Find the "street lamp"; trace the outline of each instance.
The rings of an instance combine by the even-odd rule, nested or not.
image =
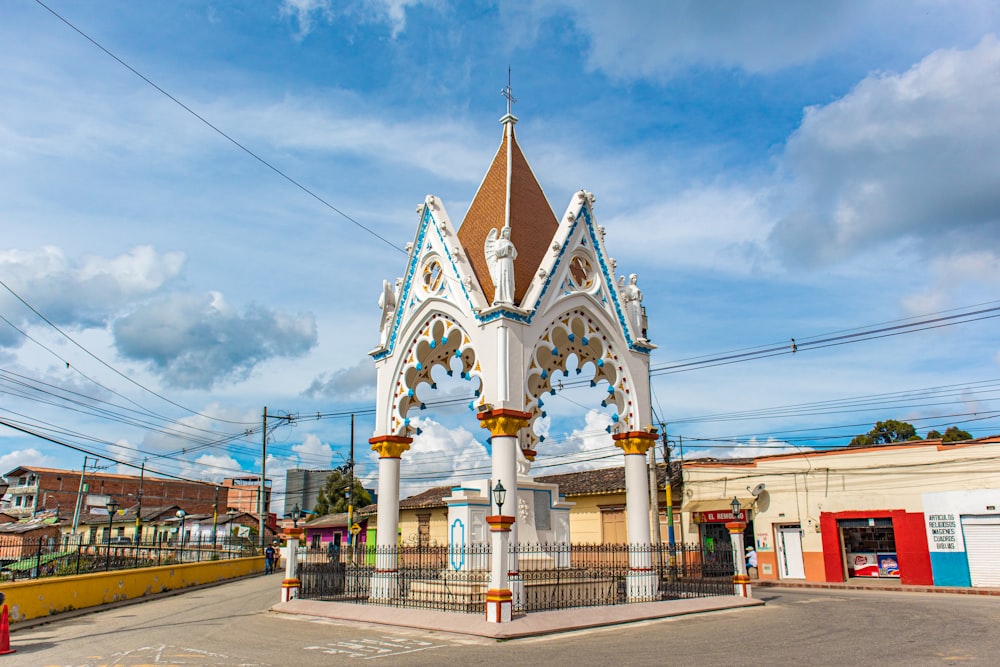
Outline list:
[[[290,515],[293,521],[293,528],[297,528],[297,521],[302,518],[303,513],[298,503],[296,502]]]
[[[731,509],[734,521],[739,520],[740,516],[741,508],[741,504],[737,497],[734,497],[730,504]]]
[[[182,508],[176,512],[176,516],[180,519],[180,533],[179,538],[181,549],[184,545],[184,538],[185,534],[184,529],[186,513]]]
[[[112,498],[110,498],[106,506],[109,518],[108,542],[106,560],[106,571],[110,569],[111,543],[113,526],[112,525],[114,516],[117,512],[120,504]]]
[[[498,515],[502,515],[502,506],[504,503],[506,496],[506,490],[499,479],[493,491],[494,500],[497,506],[497,511]]]

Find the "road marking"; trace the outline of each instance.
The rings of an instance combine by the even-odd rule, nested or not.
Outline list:
[[[322,645],[313,645],[305,646],[303,650],[316,651],[331,655],[342,655],[353,658],[370,659],[389,657],[405,654],[441,648],[446,648],[448,644],[437,644],[427,641],[412,639],[403,639],[392,637],[383,637],[379,639],[364,639],[333,642]]]
[[[261,663],[251,663],[219,653],[191,648],[169,645],[141,647],[129,650],[115,652],[106,657],[102,656],[88,656],[88,661],[75,667],[121,667],[127,665],[131,667],[183,667],[189,665],[210,665],[217,666],[230,665],[242,667],[267,667]],[[70,667],[64,664],[50,666],[53,667]]]

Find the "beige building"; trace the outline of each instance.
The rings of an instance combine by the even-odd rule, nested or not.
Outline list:
[[[558,484],[560,496],[574,504],[569,512],[571,543],[576,544],[623,544],[627,542],[625,503],[625,467],[601,469],[537,477],[534,481],[546,484]],[[407,546],[448,544],[448,507],[444,499],[452,495],[452,486],[432,487],[425,492],[400,500],[399,525],[400,543]],[[664,486],[666,478],[666,464],[658,464],[657,469],[658,503],[660,515],[660,542],[669,542],[667,524],[666,497]],[[671,496],[674,503],[675,543],[681,543],[683,539],[678,522],[681,496],[679,466],[672,466],[674,470],[674,485]]]
[[[881,446],[805,452],[734,461],[690,461],[683,464],[684,497],[682,518],[685,532],[701,539],[723,539],[728,549],[724,523],[733,519],[730,506],[735,497],[740,503],[758,554],[759,576],[763,579],[803,579],[813,581],[844,581],[852,577],[880,576],[899,579],[902,583],[971,586],[1000,586],[1000,452],[1000,435],[945,445],[938,439]]]

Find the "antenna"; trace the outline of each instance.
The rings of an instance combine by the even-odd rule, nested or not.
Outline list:
[[[765,490],[766,486],[764,483],[760,483],[752,489],[747,487],[752,496],[756,498]]]

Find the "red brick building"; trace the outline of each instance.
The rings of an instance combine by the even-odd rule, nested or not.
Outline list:
[[[260,477],[230,478],[224,479],[222,484],[228,491],[228,507],[239,511],[259,515]],[[270,513],[271,491],[271,479],[266,479],[265,484],[264,508],[266,513]]]
[[[72,517],[76,509],[79,495],[81,515],[87,515],[91,507],[104,508],[112,498],[124,508],[138,504],[140,483],[142,487],[141,504],[151,506],[177,505],[190,513],[211,513],[216,502],[220,513],[229,509],[228,498],[229,488],[225,486],[156,477],[150,475],[136,476],[87,471],[84,477],[84,490],[80,494],[81,471],[21,466],[5,474],[8,485],[7,496],[0,511],[19,518],[32,517],[43,511],[59,510],[60,517]]]

